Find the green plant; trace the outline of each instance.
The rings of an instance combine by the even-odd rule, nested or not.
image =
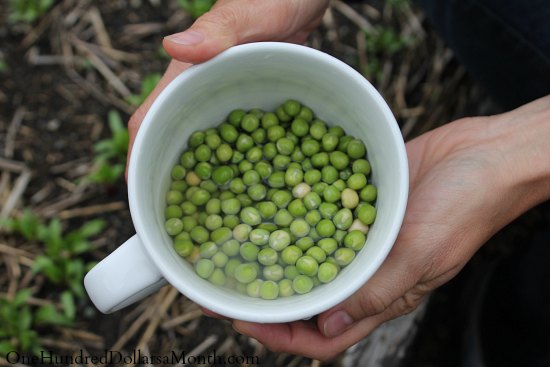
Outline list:
[[[91,250],[91,245],[89,238],[98,234],[104,229],[105,222],[99,219],[88,221],[79,228],[64,235],[62,232],[61,223],[58,218],[52,219],[47,225],[42,223],[31,211],[26,210],[20,218],[10,219],[1,224],[9,230],[18,233],[29,240],[39,242],[44,245],[44,253],[36,257],[33,267],[33,271],[44,274],[52,283],[66,285],[72,293],[78,297],[82,297],[84,293],[82,282],[86,271],[90,268],[92,264],[86,264],[80,255]]]
[[[387,3],[392,7],[399,10],[403,9],[407,6],[410,5],[410,0],[386,0]]]
[[[369,63],[366,72],[369,75],[377,79],[381,76],[383,60],[401,51],[411,44],[411,39],[400,35],[394,28],[387,26],[377,26],[374,32],[365,32],[366,42],[366,49]],[[403,1],[401,0],[392,0],[395,1]]]
[[[195,19],[199,17],[205,13],[209,11],[214,4],[216,0],[178,0],[178,4],[188,13]]]
[[[30,23],[36,20],[52,7],[54,0],[9,0],[10,12],[9,17],[10,21],[14,22],[21,21]]]
[[[141,105],[153,90],[160,80],[162,76],[158,73],[152,73],[154,74],[149,74],[144,77],[142,82],[140,94],[133,94],[128,97],[127,100],[130,104],[137,106]]]
[[[16,294],[13,300],[5,299],[0,299],[0,356],[4,356],[11,351],[30,352],[37,353],[40,348],[36,331],[32,330],[33,318],[33,314],[31,309],[27,303],[30,293],[30,289],[23,289]]]
[[[129,135],[126,127],[123,123],[119,113],[115,110],[111,110],[108,115],[108,121],[110,130],[112,135],[110,138],[102,140],[93,146],[96,154],[94,161],[94,170],[86,177],[89,181],[105,184],[112,184],[122,177],[125,169],[129,140]]]
[[[37,325],[52,325],[71,326],[75,320],[76,310],[73,294],[69,291],[64,291],[60,297],[62,312],[61,312],[52,304],[42,306],[35,311],[35,321]]]

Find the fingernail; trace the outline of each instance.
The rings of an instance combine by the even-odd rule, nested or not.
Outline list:
[[[339,335],[345,330],[353,323],[353,320],[345,311],[342,310],[334,312],[325,322],[323,327],[325,336],[330,337],[334,337]]]
[[[193,30],[188,30],[183,32],[170,35],[165,37],[165,39],[176,44],[181,45],[195,45],[201,43],[204,39],[204,35],[200,32]]]

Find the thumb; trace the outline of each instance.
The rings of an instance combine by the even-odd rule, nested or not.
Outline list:
[[[192,63],[199,63],[209,59],[228,48],[242,43],[264,41],[288,41],[292,42],[305,41],[306,34],[318,24],[328,4],[328,0],[304,0],[300,1],[278,0],[265,0],[253,2],[246,0],[218,0],[212,9],[197,19],[193,25],[186,31],[170,35],[164,38],[163,45],[168,54],[180,61]]]
[[[363,319],[375,316],[381,322],[389,320],[413,310],[420,302],[424,294],[417,286],[419,278],[410,266],[406,266],[402,260],[398,260],[394,253],[390,253],[390,255],[371,279],[365,285],[349,298],[332,309],[320,315],[317,320],[318,328],[326,337],[335,337],[343,333]]]

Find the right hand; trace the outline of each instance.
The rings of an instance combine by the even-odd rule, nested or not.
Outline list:
[[[128,157],[129,162],[134,139],[144,118],[152,103],[167,85],[182,72],[193,64],[206,61],[232,46],[245,43],[264,41],[279,41],[297,43],[304,43],[311,30],[318,26],[328,5],[328,0],[218,0],[211,10],[196,20],[194,24],[186,31],[165,37],[163,44],[165,49],[174,59],[170,64],[161,80],[146,100],[130,118],[128,126],[130,138]]]

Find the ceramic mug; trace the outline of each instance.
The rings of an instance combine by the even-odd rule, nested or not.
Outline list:
[[[129,305],[156,291],[167,282],[196,303],[228,318],[264,323],[285,322],[312,317],[343,301],[359,289],[378,269],[394,244],[404,216],[408,192],[408,163],[403,138],[393,115],[383,98],[365,78],[345,63],[325,53],[303,46],[285,43],[264,42],[235,46],[203,64],[193,66],[173,80],[156,99],[144,119],[133,146],[128,175],[128,190],[131,215],[137,233],[97,265],[86,275],[84,283],[91,300],[101,312],[110,313]],[[341,126],[347,133],[364,141],[372,168],[372,180],[378,189],[376,221],[370,228],[365,245],[352,262],[342,270],[332,282],[314,288],[310,293],[272,300],[257,299],[212,284],[196,275],[192,265],[174,251],[172,240],[164,228],[165,195],[171,182],[170,170],[186,147],[187,139],[192,132],[216,126],[223,121],[231,110],[258,108],[273,110],[287,99],[295,99],[312,109],[317,116],[328,123]]]

